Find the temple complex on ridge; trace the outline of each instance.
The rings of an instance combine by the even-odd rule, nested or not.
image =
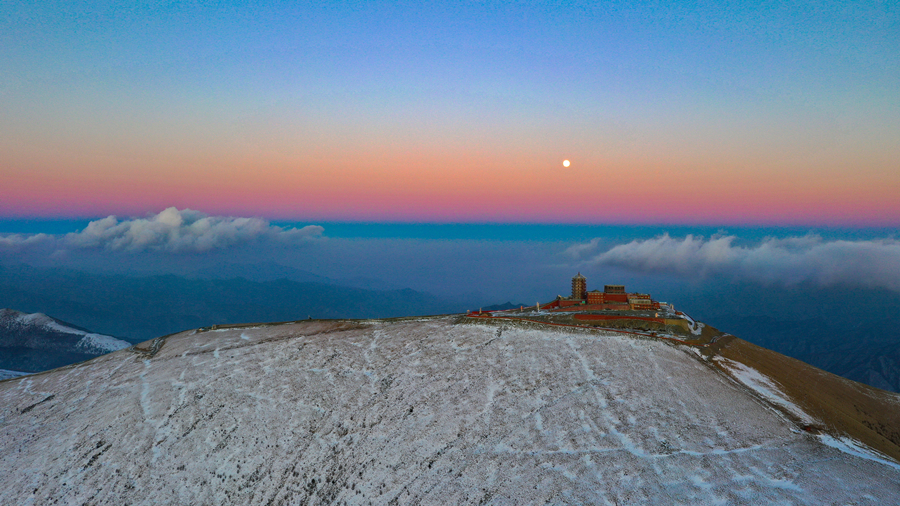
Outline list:
[[[559,296],[552,302],[543,306],[543,309],[549,309],[559,311],[575,311],[606,310],[621,311],[628,310],[675,311],[671,305],[652,300],[650,294],[634,293],[626,292],[624,285],[605,285],[603,291],[595,290],[587,291],[587,279],[579,273],[572,279],[571,286],[572,290],[570,297]]]

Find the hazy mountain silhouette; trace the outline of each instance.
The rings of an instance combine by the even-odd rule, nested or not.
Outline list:
[[[19,266],[15,267],[0,267],[0,307],[14,307],[23,311],[47,313],[68,321],[75,321],[98,332],[119,336],[137,342],[186,329],[225,323],[286,321],[311,318],[362,318],[433,314],[465,311],[459,304],[409,289],[380,291],[312,282],[301,282],[284,279],[269,281],[253,281],[242,278],[220,279],[193,279],[172,275],[133,277],[121,275],[101,275],[63,269],[44,269]]]
[[[41,312],[135,342],[187,329],[221,323],[286,321],[308,318],[360,318],[451,313],[480,308],[488,310],[509,309],[522,304],[461,303],[408,289],[370,289],[336,284],[312,273],[274,264],[262,264],[257,270],[240,263],[188,277],[171,275],[151,276],[100,275],[71,270],[36,268],[26,266],[0,267],[0,307],[11,307],[30,312]],[[880,388],[900,392],[900,329],[895,322],[900,295],[887,290],[805,285],[786,287],[743,284],[688,286],[665,293],[663,297],[694,317],[754,343],[814,365],[824,370]]]
[[[897,313],[900,308],[900,294],[886,290],[839,287],[821,287],[809,284],[784,288],[745,284],[679,293],[673,300],[677,306],[699,319],[751,342],[797,359],[838,375],[887,390],[900,392],[900,328],[897,324]]]

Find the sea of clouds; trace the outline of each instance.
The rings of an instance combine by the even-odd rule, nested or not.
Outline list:
[[[47,265],[92,258],[96,264],[135,266],[137,255],[158,259],[156,267],[171,265],[192,255],[212,265],[235,258],[246,264],[269,262],[305,269],[323,276],[374,276],[394,286],[464,292],[476,288],[494,287],[496,298],[508,293],[532,297],[557,289],[558,284],[579,269],[599,278],[629,273],[643,278],[676,278],[790,285],[809,281],[824,286],[842,285],[900,291],[900,242],[896,238],[826,239],[813,234],[752,240],[724,233],[707,237],[688,234],[677,238],[666,233],[650,238],[606,237],[578,243],[535,237],[528,241],[368,238],[325,239],[323,226],[279,227],[262,218],[213,216],[197,211],[171,207],[156,214],[122,219],[112,216],[90,222],[83,230],[62,235],[34,234],[0,234],[0,257],[13,262]]]
[[[148,251],[183,252],[205,252],[260,241],[296,242],[321,236],[323,228],[314,224],[301,228],[284,228],[270,224],[267,220],[260,218],[210,216],[204,213],[188,209],[180,210],[171,206],[159,213],[142,218],[118,219],[115,215],[91,222],[84,230],[59,236],[45,234],[27,235],[19,234],[0,236],[0,247],[19,248],[35,245],[50,245],[58,249],[99,249],[138,252]]]
[[[671,274],[691,278],[730,277],[736,280],[793,284],[804,282],[814,282],[823,286],[844,285],[900,291],[900,241],[893,239],[859,240],[826,240],[817,235],[781,238],[768,238],[751,245],[736,245],[738,237],[731,235],[722,235],[706,238],[690,235],[680,238],[664,234],[651,239],[635,240],[609,247],[598,240],[572,246],[568,251],[569,255],[586,265],[618,267],[629,271],[650,274]]]

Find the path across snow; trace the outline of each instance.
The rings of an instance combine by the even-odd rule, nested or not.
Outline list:
[[[720,374],[685,347],[619,333],[556,329],[525,329],[497,322],[454,324],[452,318],[394,322],[321,322],[179,334],[168,338],[155,355],[123,350],[70,369],[0,382],[0,492],[0,504],[42,504],[58,497],[69,503],[116,504],[265,504],[269,503],[426,504],[847,504],[888,504],[900,502],[900,472],[896,467],[848,453],[801,431],[754,396]]]

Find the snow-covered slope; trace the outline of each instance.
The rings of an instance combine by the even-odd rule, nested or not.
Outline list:
[[[685,346],[612,332],[583,331],[495,322],[466,322],[449,317],[388,322],[318,321],[283,325],[183,333],[68,368],[0,382],[0,503],[137,504],[895,504],[900,502],[900,468],[889,458],[852,449],[805,431],[758,392],[762,388],[778,402],[791,400],[769,390],[778,387],[743,366],[733,366],[755,391]]]
[[[60,321],[41,313],[28,314],[10,309],[0,309],[0,367],[34,372],[58,367],[129,347],[130,343],[105,335],[90,332]]]

